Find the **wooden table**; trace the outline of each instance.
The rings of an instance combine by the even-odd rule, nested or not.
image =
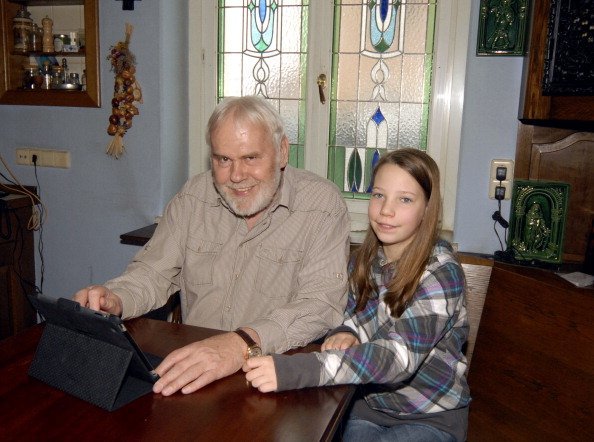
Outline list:
[[[4,441],[53,440],[124,440],[161,441],[165,440],[220,441],[305,441],[332,440],[354,392],[353,386],[315,388],[277,393],[263,394],[247,386],[242,371],[207,386],[197,392],[188,395],[176,394],[167,398],[156,394],[149,394],[113,412],[109,412],[53,388],[28,376],[27,372],[43,329],[43,325],[37,325],[0,342],[0,439]],[[141,318],[126,323],[134,337],[144,351],[162,356],[183,345],[221,332],[214,330]],[[311,344],[300,351],[313,351],[320,347]]]

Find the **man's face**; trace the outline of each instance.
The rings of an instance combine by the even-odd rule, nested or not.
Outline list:
[[[236,120],[231,115],[225,119],[211,136],[211,153],[212,173],[216,188],[236,215],[246,217],[251,217],[260,213],[269,206],[280,184],[281,170],[286,166],[288,159],[288,140],[284,138],[278,153],[267,131],[258,124]]]

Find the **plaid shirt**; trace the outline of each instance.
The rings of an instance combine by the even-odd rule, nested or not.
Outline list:
[[[287,357],[274,356],[277,370],[279,390],[317,385],[354,384],[366,384],[364,388],[365,399],[371,408],[393,416],[420,413],[432,413],[464,407],[470,403],[469,389],[465,379],[466,361],[462,348],[468,337],[468,324],[465,303],[465,280],[463,271],[448,243],[440,240],[436,245],[411,302],[399,319],[392,317],[383,297],[395,270],[394,265],[387,262],[381,250],[371,266],[379,291],[373,294],[363,311],[355,312],[356,296],[350,291],[343,325],[331,333],[348,330],[358,337],[362,344],[342,351],[334,350],[306,355],[296,355],[299,359],[293,361],[293,368],[287,370]],[[296,366],[310,370],[309,374],[296,376]]]

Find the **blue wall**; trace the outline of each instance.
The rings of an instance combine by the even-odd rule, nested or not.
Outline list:
[[[134,11],[122,11],[122,3],[115,1],[99,1],[101,108],[38,107],[34,106],[0,106],[0,124],[1,130],[0,153],[23,184],[35,185],[34,171],[31,166],[15,166],[15,148],[25,146],[70,150],[71,154],[71,169],[38,168],[41,194],[48,214],[42,234],[45,266],[44,293],[54,296],[69,296],[80,287],[118,275],[136,251],[137,247],[121,245],[118,239],[120,234],[151,223],[161,212],[165,203],[187,178],[187,99],[184,93],[187,67],[179,48],[187,39],[187,1],[163,2],[146,1],[136,2]],[[124,39],[126,21],[134,26],[130,47],[137,59],[137,78],[143,90],[143,103],[139,106],[140,114],[134,118],[133,125],[124,138],[126,154],[116,161],[104,151],[112,138],[106,132],[113,91],[114,75],[106,58],[111,45]],[[39,260],[37,256],[37,274],[39,282]]]
[[[515,150],[518,125],[518,110],[520,97],[523,57],[476,56],[476,44],[478,24],[479,2],[472,1],[470,34],[467,63],[463,117],[460,151],[460,163],[454,234],[454,241],[458,243],[460,251],[483,253],[492,253],[501,248],[494,231],[491,216],[497,208],[496,201],[488,198],[491,159],[515,159]],[[510,201],[502,201],[502,215],[509,220]],[[498,227],[502,241],[505,241],[503,228]]]
[[[134,11],[122,11],[120,1],[100,1],[100,52],[102,105],[100,109],[21,106],[0,106],[0,152],[22,183],[35,185],[33,167],[15,165],[15,148],[25,146],[70,150],[72,161],[71,169],[39,168],[38,172],[42,197],[49,213],[43,232],[45,267],[44,293],[54,296],[69,296],[82,286],[103,281],[119,274],[138,248],[118,243],[120,234],[151,223],[161,212],[165,204],[187,177],[188,131],[186,85],[187,1],[136,1]],[[491,158],[514,158],[522,61],[521,57],[476,57],[475,53],[479,3],[473,1],[461,146],[460,172],[454,239],[463,251],[491,253],[500,246],[493,232],[492,212],[496,209],[495,201],[487,198]],[[126,21],[135,26],[130,47],[138,61],[137,78],[142,86],[144,102],[132,128],[124,138],[127,150],[122,158],[115,160],[104,153],[111,138],[106,133],[113,87],[113,74],[106,58],[110,46],[123,39]],[[503,213],[508,216],[509,204],[505,201]],[[37,257],[37,269],[39,281],[39,261]]]

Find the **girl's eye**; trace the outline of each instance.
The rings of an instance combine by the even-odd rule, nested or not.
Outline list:
[[[384,196],[383,195],[383,194],[375,192],[371,194],[371,197],[374,198],[378,199]]]
[[[412,202],[412,199],[407,197],[403,197],[402,199],[401,197],[401,201],[406,204],[408,204]]]

